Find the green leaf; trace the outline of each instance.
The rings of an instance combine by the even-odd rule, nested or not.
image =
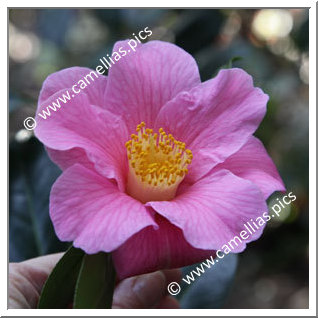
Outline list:
[[[227,64],[222,67],[227,69],[229,68],[232,68],[234,62],[244,59],[240,56],[234,56],[236,57],[231,58]]]
[[[235,62],[243,59],[243,57],[239,56],[235,56],[233,57],[225,64],[217,68],[216,70],[213,74],[211,78],[213,78],[218,74],[220,70],[225,69],[229,69],[233,67],[233,63]]]
[[[77,279],[80,269],[83,258],[85,254],[81,249],[70,247],[64,255],[57,264],[48,278],[42,290],[38,304],[38,308],[43,309],[61,309],[66,308],[72,303],[74,294],[75,287]]]
[[[112,263],[111,254],[101,252],[97,254],[91,255],[86,254],[83,260],[75,291],[74,303],[73,308],[82,309],[100,309],[111,308],[116,274]]]
[[[61,172],[59,168],[51,162],[42,144],[35,138],[34,137],[24,142],[18,142],[14,141],[10,143],[9,180],[9,256],[10,262],[17,262],[42,255],[64,251],[68,248],[69,244],[59,241],[55,234],[49,215],[49,195],[52,185]]]
[[[224,69],[228,69],[233,67],[233,63],[235,62],[244,59],[240,56],[236,56],[232,58],[227,62],[227,63],[219,67],[216,71],[212,77],[215,77],[220,70]]]

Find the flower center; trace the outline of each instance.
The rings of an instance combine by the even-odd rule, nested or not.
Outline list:
[[[161,127],[158,133],[154,133],[152,129],[145,128],[145,123],[143,122],[136,127],[137,134],[132,134],[130,140],[126,142],[127,153],[129,164],[129,170],[127,184],[127,194],[144,203],[150,201],[164,201],[173,199],[176,193],[178,186],[188,172],[187,166],[191,163],[193,156],[191,150],[185,148],[185,143],[176,140],[171,134],[167,135]]]

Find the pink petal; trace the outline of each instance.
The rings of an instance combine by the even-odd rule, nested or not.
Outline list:
[[[63,173],[53,185],[50,198],[50,214],[56,233],[60,240],[65,241],[74,241],[74,246],[82,249],[89,254],[96,253],[100,251],[110,252],[117,248],[133,235],[142,229],[149,226],[157,226],[153,219],[147,211],[144,205],[119,191],[116,185],[94,172],[80,165],[76,164],[65,171]]]
[[[51,160],[57,164],[59,166],[61,170],[65,170],[71,166],[77,163],[82,165],[92,170],[94,169],[94,165],[88,158],[85,151],[81,148],[73,148],[69,150],[63,151],[56,150],[48,148],[46,148],[46,149]]]
[[[159,41],[152,41],[138,46],[135,52],[130,49],[126,41],[120,41],[115,44],[113,52],[120,52],[120,49],[131,52],[122,57],[110,68],[109,73],[106,95],[110,110],[121,115],[125,118],[128,129],[131,134],[140,122],[145,121],[148,127],[152,127],[155,119],[161,107],[180,92],[189,90],[200,83],[200,78],[197,65],[194,59],[187,52],[173,44]]]
[[[182,229],[185,238],[193,247],[197,248],[213,250],[218,250],[235,236],[239,236],[241,231],[245,230],[244,224],[252,219],[254,220],[268,210],[263,195],[258,188],[252,182],[238,177],[226,170],[221,170],[205,177],[190,187],[185,187],[177,197],[171,201],[150,202],[146,204],[154,208],[158,213],[165,217],[173,224]],[[260,230],[252,234],[248,239],[244,241],[233,251],[238,252],[244,250],[247,243],[256,239],[261,235],[264,225]]]
[[[251,181],[261,189],[266,200],[274,191],[286,191],[282,180],[275,165],[269,156],[261,141],[253,136],[251,136],[243,147],[239,151],[232,155],[214,169],[225,169],[229,170],[240,177]]]
[[[214,251],[196,249],[191,246],[184,238],[181,230],[157,214],[155,219],[160,228],[156,229],[152,227],[148,227],[142,230],[133,236],[112,253],[113,257],[114,263],[118,277],[122,279],[132,276],[155,271],[161,269],[167,269],[181,267],[196,263],[208,258],[213,254],[214,256]]]
[[[85,93],[83,93],[70,100],[57,111],[51,111],[52,115],[45,120],[37,114],[36,118],[37,124],[35,131],[36,136],[49,148],[59,151],[68,151],[74,148],[82,149],[82,151],[77,151],[76,155],[86,154],[86,156],[77,162],[89,161],[93,163],[98,172],[108,178],[112,178],[116,179],[122,192],[125,187],[126,167],[127,163],[125,143],[128,137],[125,125],[120,118],[99,107],[90,104],[89,100]],[[59,91],[48,99],[39,111],[44,109],[58,98],[64,91]],[[59,165],[63,165],[62,161],[66,156],[59,156],[55,153],[54,158]]]
[[[104,95],[106,90],[107,82],[107,77],[99,74],[94,70],[88,68],[80,67],[71,67],[54,73],[48,76],[44,82],[39,96],[39,104],[38,108],[49,98],[53,95],[61,90],[69,89],[70,94],[73,94],[72,89],[73,85],[77,85],[75,88],[76,91],[80,90],[78,82],[80,80],[84,80],[87,85],[79,94],[85,93],[88,97],[91,103],[98,106],[105,107]],[[90,84],[87,83],[84,77],[91,73],[93,71],[98,76],[97,79],[93,73],[90,78],[88,75],[87,79]]]
[[[193,159],[192,164],[189,168],[189,173],[188,177],[192,182],[199,179],[209,171],[217,164],[222,162],[228,157],[240,149],[257,128],[261,121],[266,111],[266,105],[268,98],[260,89],[253,86],[252,77],[244,71],[240,69],[230,69],[228,70],[221,70],[215,78],[201,84],[194,88],[189,92],[181,93],[161,109],[156,122],[155,128],[163,127],[167,133],[171,133],[175,138],[186,143],[187,147],[193,152]]]

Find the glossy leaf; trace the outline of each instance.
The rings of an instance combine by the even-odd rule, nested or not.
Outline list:
[[[111,308],[115,279],[115,272],[111,258],[111,254],[101,252],[97,254],[91,255],[86,254],[84,257],[76,286],[74,302],[74,308],[81,309],[95,309]]]
[[[81,249],[70,247],[57,264],[51,273],[46,282],[43,288],[38,304],[38,308],[45,309],[60,309],[67,308],[72,303],[74,296],[74,292],[78,275],[79,273],[83,258],[85,254]]]

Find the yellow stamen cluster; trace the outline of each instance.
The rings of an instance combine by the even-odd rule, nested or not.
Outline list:
[[[191,163],[193,156],[191,150],[185,148],[185,143],[176,140],[171,134],[167,135],[162,128],[159,129],[159,133],[154,133],[152,129],[145,128],[146,124],[143,122],[137,126],[136,133],[131,135],[131,140],[126,142],[127,154],[130,166],[139,180],[151,186],[170,186],[180,182],[188,171],[187,166]]]

